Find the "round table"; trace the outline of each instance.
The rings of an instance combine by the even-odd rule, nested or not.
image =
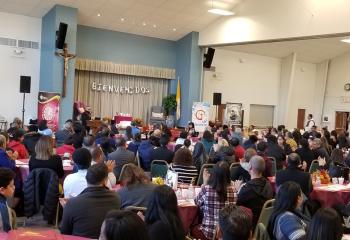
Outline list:
[[[335,205],[345,205],[349,203],[350,201],[350,187],[346,187],[345,185],[331,184],[330,185],[326,185],[315,187],[314,188],[310,195],[310,199],[316,200],[320,202],[322,207],[332,207]]]

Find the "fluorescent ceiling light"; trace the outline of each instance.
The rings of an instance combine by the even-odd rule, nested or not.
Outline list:
[[[350,43],[350,38],[348,38],[340,40],[341,42]]]
[[[221,9],[213,8],[211,9],[209,9],[208,12],[214,14],[225,16],[235,15],[234,14],[234,12]]]

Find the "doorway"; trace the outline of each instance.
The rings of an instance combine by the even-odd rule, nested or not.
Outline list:
[[[305,118],[305,114],[306,110],[304,109],[298,109],[297,120],[297,127],[298,129],[302,129],[304,128]]]
[[[348,112],[346,112],[336,111],[335,122],[335,129],[337,133],[338,133],[345,129],[347,132],[348,128],[348,121],[350,113]]]

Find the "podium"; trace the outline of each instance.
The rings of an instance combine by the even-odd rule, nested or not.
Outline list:
[[[92,134],[95,136],[99,128],[103,125],[103,121],[99,120],[88,120],[87,122],[87,126],[90,127],[91,131],[92,129]]]

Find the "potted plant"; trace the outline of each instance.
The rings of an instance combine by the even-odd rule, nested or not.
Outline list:
[[[163,99],[162,105],[164,109],[165,113],[165,114],[167,117],[167,121],[166,123],[168,127],[174,127],[175,122],[174,115],[173,115],[176,109],[177,105],[176,99],[176,95],[174,94],[170,94],[172,95],[169,95],[164,98]]]
[[[172,115],[176,109],[177,105],[176,99],[176,95],[174,94],[170,95],[169,95],[164,98],[162,103],[165,113],[166,116]]]

